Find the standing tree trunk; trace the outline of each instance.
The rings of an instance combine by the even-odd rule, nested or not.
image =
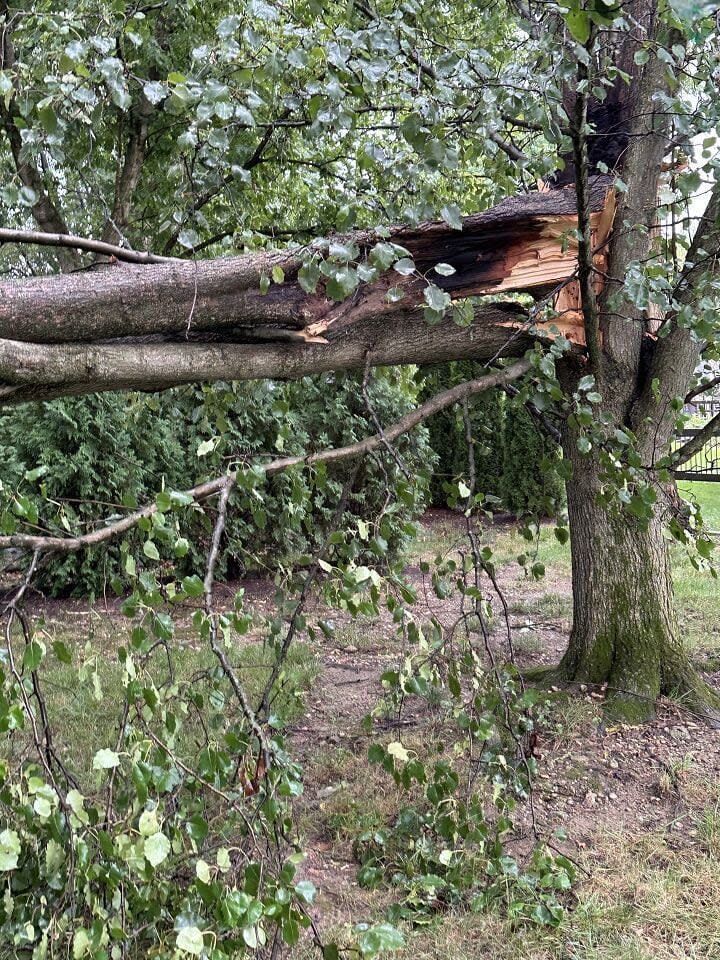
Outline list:
[[[651,717],[658,696],[669,695],[713,720],[720,719],[720,697],[707,686],[692,667],[678,635],[674,610],[668,541],[665,532],[665,511],[659,502],[647,525],[615,506],[606,507],[597,502],[601,481],[597,459],[579,456],[574,436],[565,443],[566,456],[573,462],[573,475],[567,487],[571,542],[574,613],[569,647],[559,666],[560,680],[606,686],[608,714],[632,723]]]

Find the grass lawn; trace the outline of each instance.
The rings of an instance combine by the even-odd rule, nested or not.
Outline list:
[[[686,499],[695,499],[700,504],[706,526],[713,531],[720,531],[720,482],[694,481],[682,481],[677,485]]]

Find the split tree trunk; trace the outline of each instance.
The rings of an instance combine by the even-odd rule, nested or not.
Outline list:
[[[720,720],[720,696],[708,687],[692,666],[678,634],[674,610],[669,550],[661,504],[656,505],[655,515],[646,527],[639,520],[615,506],[607,508],[596,502],[601,488],[597,460],[577,455],[574,439],[566,444],[566,454],[573,462],[573,476],[567,486],[571,544],[574,615],[569,647],[559,666],[559,680],[607,687],[607,713],[629,723],[652,717],[658,696],[667,695],[715,722]]]

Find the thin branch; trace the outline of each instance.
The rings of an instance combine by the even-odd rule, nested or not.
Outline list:
[[[675,468],[685,463],[694,456],[702,451],[707,442],[720,434],[720,412],[709,421],[693,436],[684,444],[680,448],[673,452],[673,461]]]
[[[90,239],[64,233],[54,233],[4,228],[0,228],[0,243],[28,244],[68,248],[114,257],[118,260],[131,263],[144,264],[174,262],[177,258],[158,255],[152,253],[131,250],[127,248],[99,240]]]
[[[580,290],[586,341],[591,368],[596,374],[600,373],[602,358],[598,308],[593,279],[593,256],[591,236],[591,205],[588,173],[589,167],[587,139],[586,134],[590,79],[588,63],[579,58],[577,68],[577,85],[573,117],[572,137],[577,205],[578,229],[578,282]],[[588,54],[591,41],[588,40]]]
[[[517,147],[511,142],[504,139],[495,131],[489,133],[489,139],[493,141],[512,161],[525,164],[528,160],[527,156]]]
[[[411,477],[410,472],[397,451],[392,444],[388,442],[381,423],[370,398],[368,388],[369,377],[371,366],[371,352],[368,350],[362,383],[362,393],[364,402],[367,410],[370,415],[374,425],[386,449],[395,462],[405,479],[411,482]]]
[[[687,394],[684,399],[685,404],[690,403],[695,398],[707,392],[720,384],[720,375],[710,380],[701,383]]]
[[[295,466],[309,467],[319,463],[336,462],[370,453],[409,431],[432,415],[464,399],[518,379],[531,369],[530,359],[523,359],[513,364],[480,378],[462,383],[440,393],[405,415],[384,430],[384,438],[378,434],[340,448],[333,448],[304,456],[278,458],[257,467],[269,476]],[[0,549],[13,547],[27,549],[70,553],[105,542],[133,528],[142,520],[153,516],[159,508],[152,503],[111,524],[77,537],[59,537],[48,535],[15,534],[0,536]],[[237,471],[205,482],[184,492],[196,502],[221,493],[228,483],[234,483],[237,477]]]
[[[235,475],[223,476],[218,506],[217,518],[215,523],[204,583],[205,611],[210,623],[210,646],[233,690],[242,712],[259,743],[265,772],[269,769],[272,756],[272,749],[266,734],[251,707],[241,684],[222,647],[218,642],[218,618],[213,608],[213,596],[214,576],[221,540],[226,524],[228,499],[235,482]]]

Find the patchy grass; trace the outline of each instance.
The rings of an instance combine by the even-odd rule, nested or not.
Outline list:
[[[614,735],[605,730],[597,698],[551,690],[540,716],[540,773],[536,804],[544,826],[567,824],[571,852],[582,868],[565,917],[555,930],[511,922],[496,913],[446,913],[426,927],[406,931],[407,947],[393,956],[400,960],[709,960],[720,958],[720,762],[713,771],[702,764],[708,737],[684,718],[659,721],[649,734],[633,731]],[[299,827],[311,852],[304,869],[319,889],[319,928],[324,939],[348,939],[351,922],[381,923],[393,893],[386,890],[363,890],[357,884],[351,844],[359,832],[391,823],[403,801],[387,774],[367,760],[368,738],[360,732],[359,718],[372,707],[378,692],[375,679],[364,680],[365,670],[382,669],[388,654],[398,650],[392,630],[370,621],[348,623],[338,615],[335,635],[310,645],[295,643],[283,677],[277,711],[292,725],[296,751],[304,757],[306,792],[299,802]],[[46,627],[45,640],[64,639],[74,650],[74,666],[53,665],[46,682],[48,703],[58,720],[64,750],[89,768],[95,751],[112,741],[122,696],[122,670],[108,655],[117,642],[118,622],[99,617],[94,625],[58,623]],[[484,532],[494,548],[499,575],[506,591],[518,650],[533,663],[550,649],[541,623],[553,623],[556,643],[561,643],[571,616],[569,547],[559,543],[548,524],[530,544],[511,526],[499,525]],[[720,657],[720,590],[715,580],[694,570],[679,550],[673,554],[679,618],[684,638],[699,658]],[[462,520],[440,514],[422,528],[412,562],[468,549]],[[387,726],[376,738],[401,741],[409,750],[439,749],[444,736],[430,713],[414,715],[408,727]],[[244,642],[232,654],[251,701],[256,703],[268,675],[268,653],[260,643]],[[178,679],[185,682],[214,661],[181,631],[176,646]],[[720,530],[720,483],[692,485],[714,527]],[[546,566],[545,580],[529,579],[515,561],[523,552]],[[307,941],[290,951],[294,960],[314,959],[318,954]],[[326,677],[316,698],[305,696],[317,680],[325,658]],[[82,681],[76,671],[83,659],[90,664]],[[95,674],[105,697],[97,701]],[[526,619],[539,626],[521,632]],[[356,709],[348,704],[361,690]]]
[[[76,637],[57,628],[42,631],[48,649],[47,662],[39,671],[59,753],[80,777],[95,779],[92,764],[96,751],[111,746],[116,736],[123,703],[123,669],[117,658],[118,633],[130,631],[107,618],[107,622],[96,625],[91,638],[83,644]],[[317,657],[307,644],[295,642],[279,679],[273,707],[277,716],[286,723],[294,721],[303,712],[305,695],[317,678],[320,667]],[[260,643],[245,643],[234,650],[231,658],[251,703],[256,703],[261,696],[272,667],[269,654]],[[174,680],[181,685],[192,682],[192,678],[216,665],[212,652],[183,642],[178,637],[173,643]],[[169,679],[164,648],[158,647],[153,655],[152,671],[155,682],[159,684]],[[73,662],[67,665],[56,659],[51,649],[51,642],[62,640],[73,653]],[[0,750],[1,757],[14,741],[8,741]],[[187,726],[186,737],[191,739],[193,726]],[[17,739],[12,748],[17,750],[23,747]]]
[[[583,864],[592,874],[577,885],[575,903],[556,929],[514,924],[493,912],[482,914],[450,912],[431,926],[408,933],[406,948],[392,955],[397,960],[504,960],[716,960],[720,953],[720,872],[716,861],[704,854],[701,841],[675,850],[671,834],[664,830],[656,830],[641,836],[619,831],[608,831],[599,835]],[[346,900],[342,907],[367,920],[373,907],[365,895],[355,902]],[[339,925],[331,932],[341,940],[349,934],[349,925]],[[297,950],[296,960],[310,960],[314,955],[309,947]]]

